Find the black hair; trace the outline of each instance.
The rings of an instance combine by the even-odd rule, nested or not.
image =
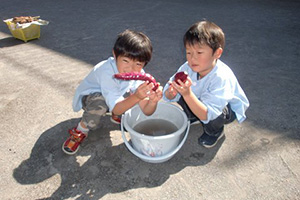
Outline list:
[[[116,57],[116,58],[121,55],[122,56],[128,57],[131,59],[136,60],[141,62],[145,62],[145,66],[151,59],[152,55],[152,51],[153,51],[151,42],[149,38],[143,33],[130,30],[129,31],[128,29],[123,32],[119,34],[113,48],[114,53]]]
[[[225,43],[225,36],[221,28],[212,22],[205,20],[206,21],[201,21],[194,24],[193,24],[185,34],[183,39],[184,45],[184,46],[188,45],[201,44],[205,44],[212,48],[214,53],[217,49],[221,47],[223,49],[224,49]]]

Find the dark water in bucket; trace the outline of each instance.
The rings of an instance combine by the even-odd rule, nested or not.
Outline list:
[[[167,135],[175,132],[179,129],[173,123],[167,120],[161,119],[148,119],[150,120],[146,120],[139,123],[135,126],[134,125],[133,130],[139,133],[151,136],[158,136]]]

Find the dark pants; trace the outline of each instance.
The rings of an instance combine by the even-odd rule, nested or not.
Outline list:
[[[198,120],[202,123],[203,129],[205,133],[211,136],[218,136],[222,134],[224,127],[225,124],[228,124],[232,122],[236,119],[236,115],[235,114],[231,109],[230,104],[229,104],[223,109],[222,114],[215,119],[210,121],[208,122],[210,123],[205,124],[195,116],[193,112],[190,109],[184,100],[182,96],[178,102],[181,106],[186,114],[188,118],[188,119],[193,120],[197,119]]]

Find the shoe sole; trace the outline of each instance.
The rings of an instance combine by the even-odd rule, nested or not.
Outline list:
[[[78,145],[77,149],[73,152],[69,152],[64,149],[64,147],[65,141],[62,145],[62,148],[63,152],[69,155],[73,155],[77,153],[80,147],[80,145]],[[83,139],[87,139],[88,135],[88,131],[86,134],[85,132],[86,137]]]
[[[69,152],[64,149],[64,144],[63,142],[62,148],[63,152],[69,155],[73,155],[77,153],[80,147],[79,145],[76,150],[77,151],[72,152]]]
[[[122,123],[116,122],[116,121],[112,119],[112,113],[108,112],[103,115],[105,116],[110,116],[110,120],[112,123],[120,125]]]
[[[210,145],[200,144],[206,148],[211,148],[215,146],[222,137],[224,137],[225,133],[224,135],[224,130],[220,136],[219,136],[217,140],[214,144],[209,146]]]
[[[112,123],[120,125],[122,123],[117,122],[111,118],[110,119],[110,120]]]

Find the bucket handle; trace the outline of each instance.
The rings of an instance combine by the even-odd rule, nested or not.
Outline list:
[[[187,127],[185,135],[180,144],[171,152],[169,152],[169,153],[159,157],[149,157],[142,154],[137,151],[130,145],[125,136],[124,125],[123,126],[124,120],[124,113],[121,118],[121,127],[122,137],[125,144],[128,149],[136,156],[142,159],[147,160],[157,161],[158,160],[156,159],[161,157],[162,159],[169,158],[173,157],[181,148],[185,142],[189,133],[190,126],[190,122],[188,119],[187,123]]]

